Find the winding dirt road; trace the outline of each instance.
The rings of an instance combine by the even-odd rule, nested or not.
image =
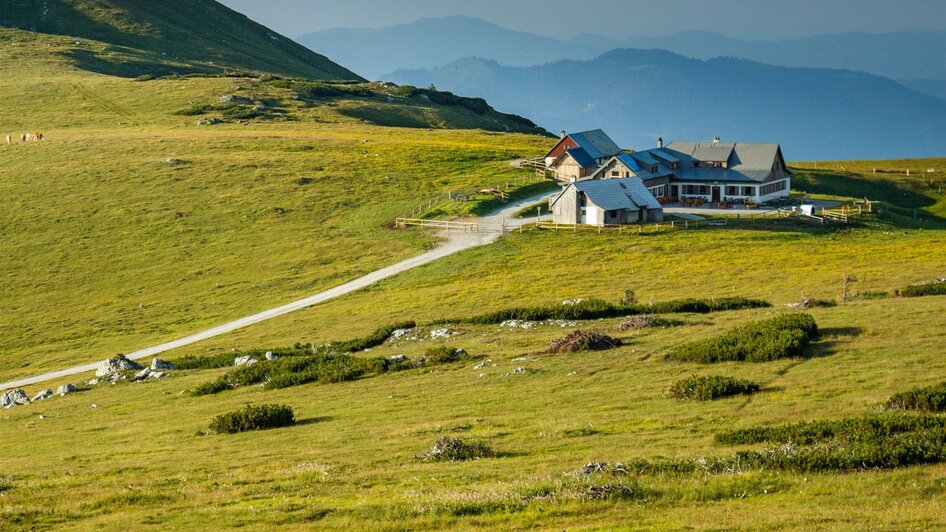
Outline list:
[[[127,358],[135,360],[153,356],[175,349],[186,346],[309,307],[350,293],[369,286],[382,280],[464,250],[489,244],[501,237],[508,230],[518,228],[520,223],[530,223],[536,219],[516,220],[514,226],[507,225],[504,221],[524,206],[537,202],[549,194],[543,194],[511,204],[496,212],[479,220],[481,232],[473,233],[452,232],[444,234],[445,239],[442,245],[423,254],[375,271],[341,285],[293,302],[248,316],[171,341],[145,348],[126,354]],[[11,381],[0,384],[0,391],[31,385],[93,371],[98,367],[96,362]]]

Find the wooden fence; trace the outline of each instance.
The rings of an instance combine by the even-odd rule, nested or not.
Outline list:
[[[495,184],[491,186],[469,191],[444,191],[430,198],[412,210],[409,215],[405,214],[402,218],[416,218],[431,210],[436,205],[450,201],[464,201],[474,196],[482,194],[487,195],[494,195],[505,201],[509,201],[509,191],[524,186],[541,182],[546,180],[545,176],[531,175],[511,179]]]
[[[398,228],[404,228],[409,226],[432,227],[449,231],[454,229],[461,230],[466,233],[475,232],[480,232],[480,224],[476,222],[464,222],[430,219],[404,218],[397,218],[394,225]]]

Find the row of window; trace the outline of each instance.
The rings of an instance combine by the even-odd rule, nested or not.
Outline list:
[[[760,190],[760,195],[763,196],[775,193],[776,192],[783,191],[787,189],[787,182],[783,180],[773,183],[767,185],[763,185]]]

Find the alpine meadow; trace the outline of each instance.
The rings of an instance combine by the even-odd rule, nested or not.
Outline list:
[[[546,92],[521,106],[546,106],[538,124],[506,96],[503,103],[430,85],[372,81],[325,55],[214,0],[0,0],[0,329],[0,530],[532,529],[891,530],[946,528],[946,148],[911,159],[801,160],[774,138],[691,138],[685,127],[655,144],[621,146],[592,122],[581,132],[563,129],[547,117],[567,114]],[[673,124],[722,116],[710,97],[673,110]],[[536,39],[547,91],[562,42]],[[570,106],[572,123],[602,115]],[[758,132],[750,113],[732,117]],[[320,31],[319,43],[345,32]]]

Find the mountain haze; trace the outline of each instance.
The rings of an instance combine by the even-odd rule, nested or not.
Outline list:
[[[511,30],[477,18],[461,16],[439,18],[424,18],[410,24],[381,28],[352,29],[338,28],[302,35],[298,41],[312,49],[329,55],[372,79],[382,79],[383,75],[398,69],[438,67],[458,59],[472,56],[492,59],[509,66],[531,66],[565,58],[576,59],[590,59],[602,51],[594,46],[579,45],[529,33]]]
[[[104,53],[77,48],[70,55],[80,67],[104,73],[128,76],[193,72],[254,71],[288,76],[335,80],[361,80],[360,76],[320,55],[212,0],[4,0],[0,12],[0,26],[27,31],[83,38],[113,45]]]
[[[669,140],[708,140],[718,135],[733,141],[781,142],[788,159],[810,159],[904,157],[941,154],[946,143],[946,102],[912,90],[886,78],[851,71],[770,66],[742,59],[723,58],[702,61],[662,50],[617,49],[590,61],[565,61],[525,68],[504,67],[494,61],[467,58],[433,70],[399,71],[390,76],[391,81],[481,95],[500,109],[528,116],[550,131],[603,128],[628,148],[651,148],[659,135]]]

